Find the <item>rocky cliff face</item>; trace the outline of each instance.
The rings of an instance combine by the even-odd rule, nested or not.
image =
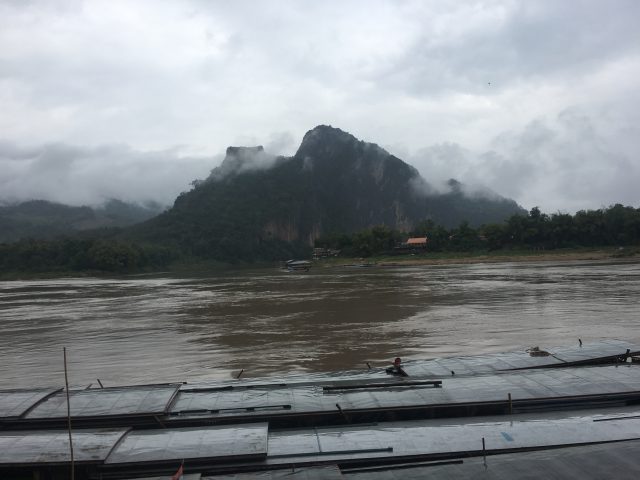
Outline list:
[[[339,129],[326,126],[318,126],[306,134],[293,160],[304,167],[312,177],[313,189],[307,194],[312,196],[318,208],[322,232],[350,232],[382,224],[403,231],[409,231],[417,222],[428,219],[451,228],[466,220],[473,225],[492,222],[499,222],[517,212],[525,212],[515,202],[495,194],[467,196],[461,184],[454,180],[450,181],[450,192],[440,195],[422,178],[417,170],[375,144],[364,142]]]
[[[347,233],[383,224],[395,229],[408,231],[419,221],[430,219],[446,226],[454,226],[465,220],[473,224],[501,221],[514,213],[523,211],[513,201],[497,196],[490,198],[466,198],[458,183],[445,195],[434,194],[417,170],[375,144],[363,142],[344,131],[328,126],[317,126],[305,135],[294,157],[277,157],[267,154],[262,147],[229,147],[225,159],[205,181],[198,182],[193,190],[180,196],[170,211],[148,223],[149,231],[159,231],[199,254],[223,252],[232,245],[250,245],[252,251],[279,242],[311,245],[318,236],[327,233]]]

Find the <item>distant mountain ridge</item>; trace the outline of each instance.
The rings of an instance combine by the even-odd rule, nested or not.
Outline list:
[[[310,246],[320,235],[328,233],[348,233],[380,225],[407,232],[420,221],[427,220],[449,227],[468,221],[472,225],[500,222],[514,214],[526,212],[513,201],[495,194],[472,197],[465,195],[461,184],[454,180],[450,181],[450,192],[443,194],[437,193],[420,175],[416,169],[375,144],[362,141],[339,129],[322,125],[308,131],[296,153],[291,157],[269,155],[260,147],[228,147],[225,159],[206,180],[195,182],[192,190],[179,196],[171,209],[156,217],[131,229],[131,235],[139,240],[160,241],[178,246],[192,254],[216,258],[231,258],[246,259],[279,257],[292,248]]]
[[[47,239],[93,229],[113,227],[123,227],[144,221],[160,213],[164,207],[157,204],[151,204],[144,206],[123,202],[119,200],[111,199],[101,207],[77,206],[71,206],[43,200],[33,200],[4,206],[0,206],[0,242],[13,242],[24,238]]]

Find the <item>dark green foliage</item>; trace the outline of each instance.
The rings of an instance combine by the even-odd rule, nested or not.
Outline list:
[[[221,180],[203,182],[189,193],[181,194],[177,199],[173,208],[154,219],[129,230],[127,237],[136,240],[161,243],[178,249],[185,255],[229,262],[267,260],[280,260],[298,256],[308,257],[311,253],[307,242],[299,237],[297,227],[308,229],[311,219],[302,218],[302,212],[313,208],[306,203],[302,192],[310,187],[303,176],[295,175],[296,166],[290,162],[274,166],[269,172],[260,170],[242,173],[242,181],[236,181],[232,175]],[[290,188],[284,189],[277,186],[289,184]]]
[[[410,232],[409,236],[414,237],[428,237],[428,249],[431,251],[444,251],[449,244],[451,235],[449,231],[440,225],[436,225],[433,220],[427,220],[417,224],[415,228]]]
[[[495,224],[491,224],[483,227],[482,233],[486,242],[487,249],[491,251],[500,249],[508,243],[508,231],[505,225]]]
[[[375,254],[391,251],[394,247],[402,238],[400,233],[383,225],[354,233],[350,235],[344,234],[331,234],[320,237],[315,242],[315,247],[334,249],[340,250],[342,256],[355,257],[368,257]]]
[[[164,247],[152,246],[142,246],[118,241],[99,239],[62,238],[55,240],[37,240],[29,239],[10,244],[0,244],[0,271],[5,272],[28,272],[77,271],[96,271],[125,273],[149,269],[155,269],[165,267],[177,258],[176,253]]]
[[[469,226],[469,223],[465,221],[461,223],[459,227],[455,228],[450,231],[448,249],[455,251],[470,251],[478,248],[481,244],[482,240],[479,235],[479,232]]]
[[[549,249],[575,247],[620,246],[633,245],[640,243],[640,209],[617,204],[605,209],[580,211],[573,215],[559,213],[550,215],[544,214],[536,207],[531,210],[528,215],[514,215],[503,225],[485,225],[479,229],[490,249],[511,248]]]
[[[545,215],[536,207],[526,215],[514,215],[504,224],[488,224],[474,230],[466,221],[452,229],[447,229],[429,220],[419,223],[413,231],[407,234],[382,225],[350,234],[337,233],[321,236],[315,241],[315,246],[341,250],[343,256],[362,257],[393,253],[395,245],[411,236],[425,236],[429,238],[428,251],[461,252],[488,250],[529,249],[537,250],[570,247],[628,246],[640,244],[640,209],[616,205],[606,209],[591,211],[580,211],[573,216],[566,214]],[[185,256],[197,258],[211,258],[211,248],[220,257],[232,262],[248,259],[278,259],[290,257],[307,257],[310,253],[305,245],[274,239],[262,239],[256,242],[244,242],[229,222],[230,234],[214,240],[188,243],[193,248],[188,252],[156,244],[138,244],[117,239],[118,232],[106,231],[102,238],[78,237],[45,241],[29,239],[10,244],[0,244],[0,272],[47,272],[96,271],[125,273],[163,268]]]
[[[116,200],[110,200],[103,206],[98,208],[69,206],[41,200],[35,200],[17,204],[0,207],[0,242],[8,242],[15,241],[25,238],[48,239],[81,231],[98,228],[128,226],[146,220],[158,214],[162,210],[159,205],[142,206],[126,203]]]
[[[351,235],[333,234],[320,237],[316,242],[316,246],[341,250],[344,254],[354,256],[366,256],[388,254],[399,241],[408,237],[428,237],[428,251],[437,252],[463,252],[483,250],[497,250],[522,249],[541,250],[574,247],[596,247],[637,245],[640,241],[640,210],[618,204],[607,209],[577,212],[574,216],[559,213],[550,215],[544,214],[536,206],[526,215],[513,215],[503,224],[488,224],[475,229],[470,226],[468,222],[462,222],[458,227],[450,229],[437,225],[431,220],[421,222],[408,234],[380,227],[355,233]],[[384,241],[376,241],[376,238],[384,238]]]

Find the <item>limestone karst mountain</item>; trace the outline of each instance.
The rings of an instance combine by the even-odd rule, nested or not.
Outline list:
[[[246,259],[278,257],[279,253],[295,247],[310,246],[319,235],[337,232],[348,233],[379,225],[385,225],[401,231],[409,231],[418,222],[429,219],[444,226],[454,226],[466,220],[472,225],[501,221],[516,213],[525,213],[515,202],[495,194],[467,196],[459,182],[451,179],[447,193],[437,193],[416,169],[374,144],[361,141],[339,129],[328,126],[319,126],[306,133],[295,155],[291,157],[271,156],[261,147],[228,147],[225,160],[205,180],[194,182],[194,189],[180,195],[168,211],[132,229],[132,235],[141,240],[158,241],[176,246],[197,256]]]

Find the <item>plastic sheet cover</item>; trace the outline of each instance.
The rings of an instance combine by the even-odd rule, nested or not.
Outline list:
[[[585,343],[581,346],[577,345],[569,348],[560,348],[551,350],[554,356],[566,362],[582,362],[593,358],[597,358],[624,355],[628,348],[633,354],[639,350],[638,347],[627,342],[616,340],[604,340],[596,343]]]
[[[125,415],[151,415],[164,413],[167,409],[170,402],[178,389],[180,385],[152,385],[150,386],[118,387],[99,389],[91,389],[71,391],[70,404],[72,417],[112,416]],[[67,416],[66,393],[61,392],[51,397],[27,414],[26,419],[32,419],[63,418]]]
[[[513,352],[419,360],[410,360],[404,363],[403,367],[412,378],[450,378],[452,369],[457,376],[484,374],[514,369],[564,365],[569,362],[592,360],[624,354],[628,348],[632,353],[640,351],[640,346],[618,340],[606,340],[578,345],[576,338],[576,345],[556,347],[540,345],[540,348],[552,354],[548,356],[532,356],[524,350]],[[362,370],[320,373],[291,374],[269,378],[267,386],[264,378],[234,380],[196,383],[184,386],[183,390],[203,389],[234,386],[262,386],[271,388],[283,383],[291,387],[322,383],[330,384],[339,382],[395,380],[385,374],[384,367],[373,367],[369,369],[363,361]]]
[[[640,390],[640,365],[625,364],[618,366],[584,367],[519,371],[505,373],[443,379],[441,388],[424,385],[402,387],[402,381],[382,387],[368,388],[365,382],[360,388],[344,390],[336,389],[325,391],[319,386],[284,387],[268,389],[238,389],[211,391],[181,391],[171,413],[185,415],[207,412],[214,416],[236,416],[249,417],[253,415],[303,413],[337,411],[337,403],[344,412],[357,409],[387,408],[485,402],[506,401],[511,394],[512,401],[561,397],[632,392]]]
[[[124,480],[172,480],[172,475],[166,475],[162,476],[154,476],[150,477],[148,476],[123,479]],[[202,476],[200,473],[195,473],[191,474],[183,474],[180,480],[201,480]],[[205,478],[211,478],[210,476]]]
[[[66,430],[52,430],[50,431],[18,431],[10,432],[0,431],[0,466],[54,464],[70,462],[70,453],[68,433]],[[91,430],[77,430],[72,432],[75,463],[100,463],[104,461],[113,447],[128,429],[93,429]]]
[[[385,468],[344,470],[343,478],[351,480],[451,480],[478,478],[493,480],[540,479],[560,478],[568,480],[599,480],[608,478],[623,479],[640,479],[640,441],[629,441],[625,442],[575,447],[493,456],[468,458],[447,464],[418,466],[411,468],[407,465],[392,466]]]
[[[294,459],[300,463],[316,460],[320,457],[328,462],[347,459],[412,455],[431,455],[454,454],[465,456],[471,453],[476,455],[481,454],[484,445],[488,452],[541,447],[561,446],[638,439],[640,430],[640,419],[634,411],[624,418],[609,419],[605,421],[593,421],[602,416],[596,415],[545,419],[541,417],[523,421],[510,421],[500,417],[490,417],[473,423],[466,419],[435,422],[399,422],[367,427],[336,427],[293,432],[273,432],[269,438],[269,464],[289,463]]]
[[[601,342],[579,344],[569,347],[554,347],[546,348],[543,344],[539,348],[548,352],[548,356],[531,356],[527,351],[502,353],[473,356],[455,357],[409,362],[403,367],[410,376],[450,376],[452,370],[457,375],[475,375],[514,369],[537,368],[548,366],[555,366],[621,355],[629,348],[632,352],[640,350],[640,348],[627,342],[615,340],[606,340]]]
[[[345,477],[341,474],[340,469],[335,465],[326,466],[295,468],[290,468],[279,470],[275,470],[260,472],[242,473],[202,477],[206,480],[300,480],[344,480]]]
[[[54,389],[21,389],[0,391],[0,419],[18,418],[22,415],[30,408],[48,396],[60,390],[58,387]]]
[[[259,458],[266,458],[267,448],[268,426],[267,422],[234,426],[222,426],[195,428],[185,428],[166,430],[156,430],[134,431],[127,435],[117,446],[107,460],[106,464],[123,464],[145,462],[164,462],[194,459],[198,460],[213,459],[220,461],[224,459]]]

